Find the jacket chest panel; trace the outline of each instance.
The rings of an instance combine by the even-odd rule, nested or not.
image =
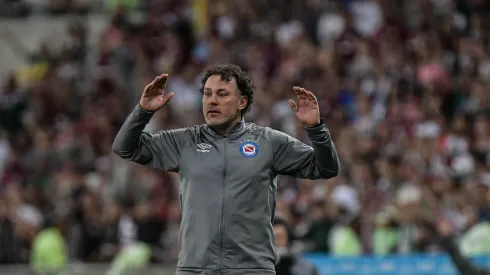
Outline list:
[[[262,173],[268,170],[272,163],[272,156],[271,149],[267,142],[264,140],[249,138],[227,143],[226,164],[227,170],[243,177],[248,177]]]
[[[213,140],[207,140],[203,139],[188,145],[182,153],[180,176],[186,178],[188,182],[231,181],[250,181],[258,177],[268,177],[272,163],[272,151],[267,140],[255,137],[244,137],[244,138],[231,141],[225,138]]]

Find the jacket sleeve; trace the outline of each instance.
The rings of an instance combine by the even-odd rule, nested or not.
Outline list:
[[[294,138],[284,133],[273,130],[271,139],[273,150],[273,166],[276,173],[281,174],[294,176],[299,178],[318,179],[322,178],[326,179],[334,177],[338,175],[340,168],[339,158],[333,142],[332,142],[330,134],[326,126],[322,125],[315,127],[307,127],[306,130],[311,141],[313,147],[309,146]]]
[[[133,111],[128,117],[122,126],[115,138],[112,148],[114,153],[125,159],[153,168],[167,171],[178,172],[180,164],[180,158],[183,141],[185,141],[188,129],[179,129],[167,131],[161,131],[155,134],[151,134],[147,132],[143,131],[146,125],[151,119],[153,112],[149,112],[145,110],[138,104]]]
[[[444,238],[441,242],[442,246],[443,245],[457,269],[461,274],[484,275],[490,275],[490,270],[485,270],[479,268],[475,265],[467,258],[462,255],[452,238]]]

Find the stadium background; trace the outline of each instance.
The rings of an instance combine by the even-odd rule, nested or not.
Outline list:
[[[490,142],[489,116],[490,98],[490,5],[484,0],[306,0],[124,0],[0,0],[0,274],[19,274],[28,270],[30,243],[47,220],[61,220],[67,231],[68,256],[75,274],[104,274],[119,249],[140,240],[151,246],[153,274],[165,274],[162,266],[172,267],[176,259],[176,240],[180,213],[177,200],[178,176],[154,171],[123,161],[111,153],[111,142],[130,109],[137,103],[144,85],[161,72],[171,74],[167,90],[177,93],[169,107],[155,115],[148,127],[151,132],[202,123],[199,84],[201,70],[212,63],[234,62],[251,72],[256,86],[256,99],[247,120],[279,129],[307,142],[304,130],[294,122],[286,103],[293,85],[300,84],[315,93],[320,101],[322,114],[333,135],[342,163],[342,175],[328,182],[280,177],[277,213],[288,221],[294,232],[293,250],[316,253],[311,258],[324,274],[455,274],[427,226],[427,221],[448,220],[453,224],[461,249],[466,255],[477,256],[482,264],[490,262]]]

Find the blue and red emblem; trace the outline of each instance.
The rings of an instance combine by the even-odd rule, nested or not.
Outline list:
[[[255,142],[247,141],[240,146],[240,151],[242,155],[248,158],[250,158],[255,157],[258,153],[258,147],[256,143]]]

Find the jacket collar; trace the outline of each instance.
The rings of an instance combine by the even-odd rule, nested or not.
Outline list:
[[[243,118],[241,120],[236,123],[230,131],[226,138],[231,139],[232,139],[238,136],[245,130],[246,126],[246,124]],[[207,124],[206,123],[206,128],[210,134],[211,134],[214,136],[224,138],[225,136],[222,135],[218,132],[211,126]]]

